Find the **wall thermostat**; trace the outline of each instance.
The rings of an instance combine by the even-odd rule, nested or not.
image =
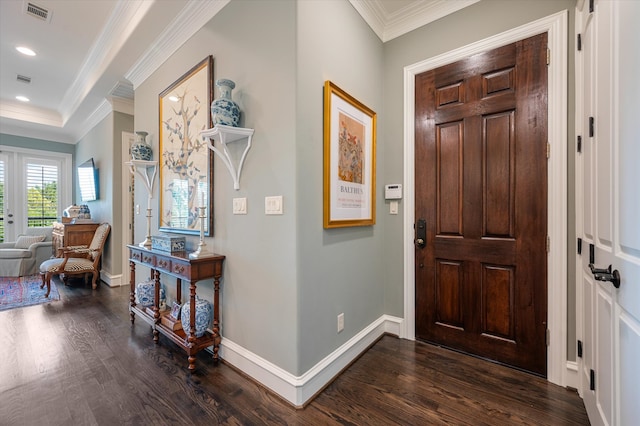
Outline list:
[[[389,185],[385,185],[385,199],[390,200],[401,199],[402,197],[402,185],[400,184],[387,184]]]

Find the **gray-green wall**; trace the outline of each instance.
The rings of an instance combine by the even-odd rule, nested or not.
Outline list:
[[[227,256],[222,287],[221,326],[225,337],[290,372],[298,372],[298,307],[296,223],[297,217],[296,182],[296,3],[291,1],[232,1],[214,18],[200,30],[135,90],[135,129],[150,132],[148,139],[154,147],[154,159],[158,159],[158,94],[209,54],[214,58],[214,79],[229,78],[237,83],[232,95],[242,110],[241,125],[255,129],[252,145],[244,164],[238,191],[234,190],[231,175],[217,156],[214,161],[214,237],[205,239],[209,249]],[[282,195],[284,200],[284,216],[264,216],[264,196]],[[247,197],[248,215],[232,215],[232,201],[233,197]],[[198,283],[198,295],[211,301],[211,282]],[[153,202],[152,234],[157,234],[158,184]],[[136,219],[136,242],[144,238],[144,218],[140,214]],[[136,191],[136,204],[146,205],[145,190]],[[191,247],[197,243],[196,237],[188,237]],[[169,299],[176,297],[169,287]]]
[[[52,141],[31,138],[1,133],[0,134],[0,145],[10,146],[36,150],[43,150],[53,152],[64,153],[73,155],[76,147],[72,144],[68,144]]]
[[[115,277],[123,274],[122,255],[124,244],[122,240],[122,204],[123,200],[122,187],[122,152],[121,135],[123,131],[133,132],[133,119],[131,115],[118,112],[112,112],[80,139],[75,146],[75,160],[77,165],[92,158],[99,171],[99,199],[95,201],[82,202],[79,195],[79,190],[74,167],[74,204],[88,204],[93,220],[97,222],[108,222],[112,227],[102,258],[102,270],[111,276]],[[128,283],[128,276],[121,279],[124,284]]]
[[[383,44],[347,1],[305,1],[297,1],[297,44],[296,127],[297,236],[296,240],[298,264],[297,282],[298,294],[297,305],[299,367],[297,373],[305,372],[325,357],[384,314],[385,269],[387,265],[383,237],[388,215],[382,210],[386,160],[382,154],[387,143],[384,133],[383,99],[381,85],[383,78]],[[377,113],[377,154],[376,205],[377,219],[375,226],[323,229],[323,85],[325,80],[329,80]],[[337,316],[344,312],[345,330],[337,334]],[[395,284],[402,288],[402,280],[396,280]]]

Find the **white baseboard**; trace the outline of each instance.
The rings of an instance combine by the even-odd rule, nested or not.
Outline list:
[[[100,280],[104,282],[110,287],[118,287],[123,285],[122,280],[123,275],[122,274],[112,275],[109,274],[104,271],[100,271]]]
[[[222,339],[219,354],[221,358],[297,407],[301,407],[328,384],[346,367],[364,352],[370,346],[385,333],[398,335],[404,319],[387,315],[383,315],[313,367],[301,376],[295,376],[226,338]]]
[[[565,386],[571,388],[578,389],[579,384],[578,367],[577,362],[573,361],[566,361],[566,369]]]

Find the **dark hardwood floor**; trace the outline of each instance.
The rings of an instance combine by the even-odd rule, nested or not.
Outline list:
[[[525,373],[429,345],[386,336],[380,340],[303,409],[296,409],[224,363],[214,365],[207,351],[198,353],[197,373],[190,375],[187,371],[187,359],[183,352],[161,335],[159,345],[154,345],[149,325],[139,320],[131,327],[127,307],[128,287],[110,288],[103,284],[95,291],[78,284],[66,288],[56,280],[63,300],[52,303],[0,312],[0,425],[189,425],[212,424],[247,425],[273,424],[280,425],[393,425],[588,425],[583,402],[577,394]]]

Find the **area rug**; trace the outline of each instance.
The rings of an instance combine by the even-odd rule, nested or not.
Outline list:
[[[60,295],[52,279],[51,283],[51,290],[49,297],[45,298],[46,288],[40,289],[40,285],[42,281],[40,274],[31,276],[17,277],[0,277],[0,311],[44,303],[60,299]]]

